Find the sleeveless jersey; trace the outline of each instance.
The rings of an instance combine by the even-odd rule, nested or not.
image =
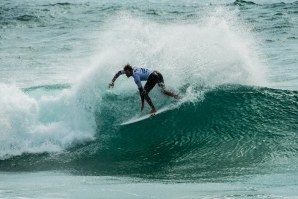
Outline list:
[[[148,69],[144,68],[133,67],[133,73],[132,75],[136,84],[138,87],[138,88],[142,87],[141,81],[147,81],[148,79],[148,78],[153,71],[153,70]],[[121,74],[125,74],[125,71],[123,70],[122,69]]]

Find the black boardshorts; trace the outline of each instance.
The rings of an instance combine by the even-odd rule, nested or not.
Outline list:
[[[149,93],[156,84],[158,84],[158,85],[162,91],[163,90],[165,89],[164,80],[162,74],[157,71],[153,71],[149,76],[147,81],[144,87],[144,91],[145,89],[146,93]]]

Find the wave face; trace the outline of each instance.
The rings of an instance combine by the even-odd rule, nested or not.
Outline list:
[[[298,144],[297,140],[298,92],[232,85],[219,87],[206,93],[201,100],[183,103],[177,108],[138,123],[120,127],[118,122],[126,118],[122,115],[119,120],[119,115],[127,109],[118,110],[113,107],[126,101],[132,101],[137,100],[137,96],[131,97],[123,97],[115,95],[107,96],[101,100],[108,102],[113,105],[101,108],[96,114],[98,128],[95,140],[80,145],[76,145],[61,153],[25,154],[1,161],[0,170],[50,170],[62,169],[80,173],[104,175],[136,175],[156,177],[185,178],[221,176],[244,172],[253,172],[262,165],[271,163],[285,157],[288,161],[297,158]]]

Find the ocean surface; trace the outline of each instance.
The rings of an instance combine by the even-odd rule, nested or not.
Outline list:
[[[238,198],[298,198],[298,1],[262,0],[245,1],[241,0],[186,0],[182,1],[174,0],[123,1],[117,0],[0,0],[0,198],[41,198],[45,199],[76,198],[168,198],[175,199],[206,198]],[[171,107],[168,111],[137,123],[124,126],[119,124],[150,111],[149,107],[145,105],[145,113],[140,113],[141,104],[137,88],[132,79],[122,76],[117,79],[114,89],[108,89],[108,85],[116,72],[128,63],[132,65],[157,70],[163,74],[166,87],[183,97],[179,102],[164,96],[156,87],[149,93],[156,108]]]

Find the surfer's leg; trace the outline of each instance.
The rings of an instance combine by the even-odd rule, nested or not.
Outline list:
[[[163,92],[165,95],[172,97],[176,99],[180,99],[180,97],[172,92],[168,91],[164,89]]]
[[[144,97],[147,102],[152,109],[151,113],[152,112],[156,112],[156,110],[148,94],[150,93],[148,92],[150,92],[157,82],[157,78],[155,74],[153,72],[149,77],[144,87]]]
[[[146,94],[145,92],[144,97],[146,101],[149,105],[151,108],[150,114],[151,113],[155,113],[157,111],[150,98],[147,92]]]
[[[159,83],[157,83],[161,91],[162,92],[166,95],[172,97],[174,97],[176,99],[180,99],[180,97],[172,92],[169,91],[165,89],[165,86],[163,77],[161,73],[157,72],[158,76],[158,80],[157,82]]]
[[[150,97],[149,98],[148,93],[145,93],[144,96],[144,98],[149,105],[152,109],[156,109],[155,108],[153,104]]]

